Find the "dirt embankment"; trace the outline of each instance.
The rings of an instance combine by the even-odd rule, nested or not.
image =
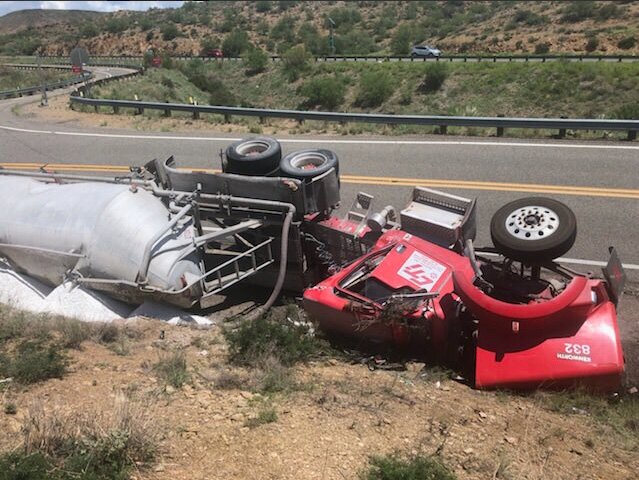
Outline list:
[[[573,416],[549,412],[544,399],[478,391],[421,369],[422,364],[409,364],[407,371],[370,371],[366,365],[331,359],[316,361],[294,368],[295,387],[276,394],[255,394],[244,385],[222,380],[246,373],[228,363],[227,345],[218,328],[206,331],[141,320],[131,328],[136,332],[117,348],[89,341],[83,343],[81,350],[72,350],[71,372],[60,380],[54,379],[26,388],[13,388],[0,393],[5,403],[10,401],[17,406],[16,414],[0,414],[0,450],[14,449],[22,440],[21,429],[33,403],[41,403],[49,412],[56,408],[63,412],[99,412],[111,410],[115,396],[122,392],[146,409],[160,433],[159,459],[154,467],[134,473],[133,478],[148,479],[353,479],[367,466],[369,456],[397,452],[438,456],[461,479],[509,478],[514,479],[631,479],[639,469],[639,457],[623,437],[579,408]],[[180,389],[168,387],[154,375],[150,367],[162,354],[176,348],[185,348],[190,380]],[[266,407],[272,412],[266,421],[259,420]]]

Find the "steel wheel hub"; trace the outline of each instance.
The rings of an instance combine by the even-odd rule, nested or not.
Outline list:
[[[526,206],[518,209],[510,213],[507,218],[505,224],[507,231],[514,237],[524,240],[538,240],[550,236],[556,231],[559,226],[559,219],[556,213],[552,210],[546,207],[538,206]]]

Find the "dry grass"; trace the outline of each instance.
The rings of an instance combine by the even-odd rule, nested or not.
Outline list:
[[[106,411],[96,412],[88,410],[84,412],[68,412],[58,407],[47,409],[42,401],[36,401],[29,407],[22,428],[23,440],[22,449],[26,455],[40,453],[62,463],[74,458],[74,463],[92,462],[94,470],[115,465],[122,469],[152,461],[156,453],[156,446],[160,437],[155,419],[150,416],[148,406],[133,402],[123,394],[118,394],[114,401],[113,408]]]

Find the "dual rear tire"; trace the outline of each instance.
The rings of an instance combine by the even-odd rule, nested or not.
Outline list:
[[[339,163],[337,155],[332,151],[324,149],[306,149],[293,152],[283,157],[281,147],[278,141],[269,137],[256,137],[239,141],[232,144],[226,149],[226,160],[222,170],[226,173],[260,176],[277,174],[282,176],[304,180],[312,179],[327,172],[333,167],[339,173]]]

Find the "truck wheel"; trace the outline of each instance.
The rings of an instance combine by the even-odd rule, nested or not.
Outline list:
[[[500,208],[492,218],[490,227],[491,237],[494,245],[500,253],[512,259],[533,264],[546,262],[554,259],[566,253],[574,244],[577,232],[576,218],[571,209],[561,202],[543,197],[529,197],[513,201]]]
[[[224,172],[229,173],[248,175],[265,175],[277,169],[281,158],[281,147],[278,141],[269,137],[255,137],[236,142],[227,147],[226,152],[226,166]]]
[[[306,149],[290,153],[283,158],[280,163],[280,169],[282,176],[294,178],[302,180],[313,178],[324,173],[333,168],[339,173],[339,164],[337,155],[333,151],[322,149]]]

